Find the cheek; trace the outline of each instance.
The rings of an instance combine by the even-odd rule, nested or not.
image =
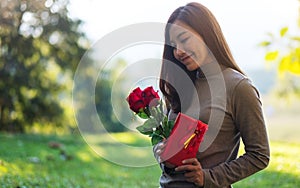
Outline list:
[[[204,55],[207,55],[208,54],[208,50],[206,46],[206,45],[203,44],[199,46],[199,52]]]
[[[194,52],[197,59],[198,60],[199,60],[203,59],[206,55],[207,52],[204,50],[202,50],[204,49],[198,46]]]

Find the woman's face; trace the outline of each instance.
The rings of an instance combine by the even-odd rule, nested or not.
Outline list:
[[[193,71],[199,68],[199,67],[212,61],[209,51],[202,38],[196,31],[189,26],[180,21],[175,21],[170,28],[169,35],[170,33],[170,45],[174,47],[173,53],[176,59],[180,61],[183,65],[184,64],[189,71]]]

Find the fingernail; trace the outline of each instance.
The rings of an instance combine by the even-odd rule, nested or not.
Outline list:
[[[181,162],[184,164],[187,162],[184,160]]]
[[[178,171],[178,168],[175,168],[175,171]]]

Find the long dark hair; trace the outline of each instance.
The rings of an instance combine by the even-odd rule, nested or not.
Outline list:
[[[196,71],[191,71],[187,70],[185,66],[175,58],[173,53],[174,47],[170,46],[170,26],[177,20],[182,22],[194,29],[202,38],[204,42],[214,56],[217,62],[225,67],[231,68],[243,74],[245,73],[241,70],[235,62],[229,47],[225,39],[221,29],[216,19],[209,9],[199,3],[192,2],[184,6],[177,8],[171,15],[168,20],[167,25],[165,29],[165,40],[161,72],[161,77],[159,85],[162,92],[165,98],[168,110],[171,109],[176,113],[182,111],[183,106],[181,105],[179,96],[175,88],[181,87],[179,86],[175,87],[173,83],[171,86],[170,81],[180,86],[180,79],[176,73],[170,69],[170,62],[174,63],[182,69],[186,73],[193,83],[196,79]]]

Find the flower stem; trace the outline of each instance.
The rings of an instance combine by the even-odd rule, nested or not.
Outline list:
[[[144,111],[147,115],[150,119],[151,114],[149,108],[147,106],[144,110]]]
[[[160,131],[163,137],[166,138],[166,136],[164,132],[164,130],[161,124],[160,123],[158,127],[157,127]]]

